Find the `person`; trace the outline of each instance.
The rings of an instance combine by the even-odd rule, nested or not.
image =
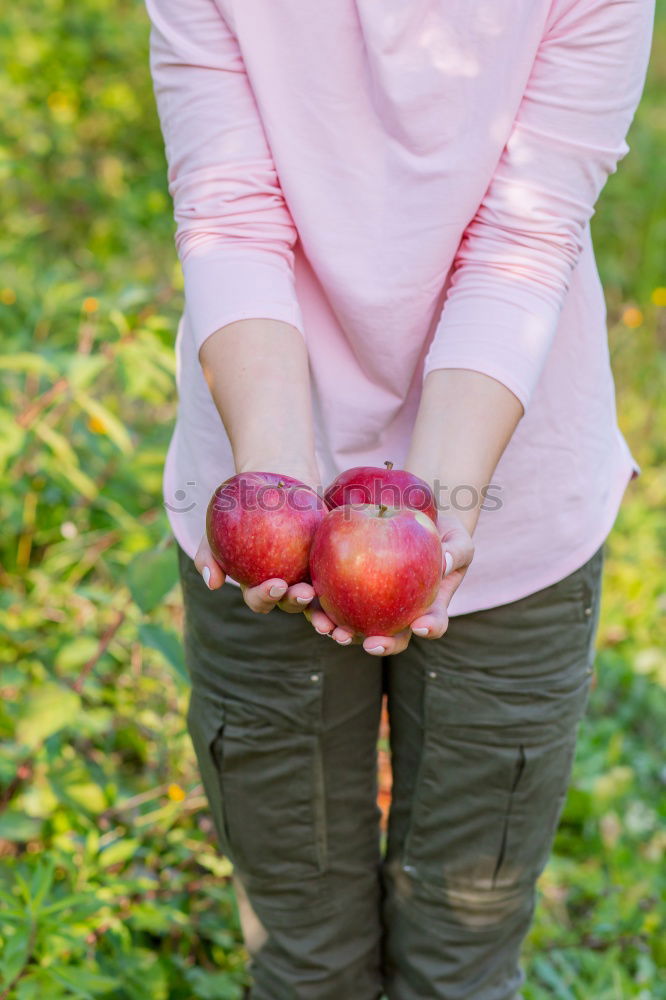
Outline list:
[[[186,301],[176,340],[179,412],[165,463],[164,499],[178,548],[185,612],[185,651],[192,684],[187,719],[221,849],[230,858],[255,1000],[510,1000],[521,989],[520,949],[533,915],[536,881],[548,858],[570,775],[577,730],[590,689],[604,545],[628,482],[639,471],[617,426],[603,299],[590,233],[590,218],[605,181],[628,150],[626,136],[644,86],[654,12],[651,0],[482,0],[474,4],[421,0],[281,0],[145,0],[150,20],[150,67],[165,147]],[[205,540],[205,510],[214,488],[236,471],[267,471],[293,476],[320,490],[343,470],[358,465],[381,466],[386,459],[424,478],[437,493],[445,572],[434,605],[398,636],[353,636],[323,613],[310,584],[271,579],[247,589],[226,581]],[[383,694],[389,709],[393,791],[386,844],[380,840],[376,800],[377,734]]]

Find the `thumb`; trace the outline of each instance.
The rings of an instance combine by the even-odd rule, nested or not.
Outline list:
[[[225,581],[225,574],[222,569],[216,561],[210,548],[206,535],[204,534],[200,543],[194,559],[195,566],[202,576],[205,583],[209,589],[213,590],[217,589],[223,585]]]
[[[461,521],[454,515],[439,515],[438,522],[444,557],[444,568],[443,575],[447,577],[455,571],[461,571],[461,576],[471,563],[474,553],[474,544],[471,536]]]

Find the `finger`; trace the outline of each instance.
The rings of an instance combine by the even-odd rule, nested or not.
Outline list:
[[[286,581],[276,578],[272,578],[254,587],[241,587],[245,602],[252,611],[262,614],[269,613],[284,596],[288,588]]]
[[[394,655],[405,650],[409,644],[411,634],[409,630],[405,630],[391,637],[381,636],[367,636],[363,642],[363,647],[365,651],[374,656]]]
[[[452,597],[460,584],[465,574],[465,569],[455,569],[442,579],[439,593],[438,600],[443,602],[445,610],[447,610]]]
[[[288,613],[300,613],[304,612],[305,608],[311,603],[315,596],[313,587],[305,582],[301,582],[289,587],[283,599],[279,601],[278,606],[280,609]]]
[[[202,576],[205,584],[212,590],[217,589],[223,585],[225,581],[225,574],[215,559],[209,546],[205,534],[200,543],[194,559],[195,566]]]
[[[440,638],[444,635],[448,626],[448,615],[446,609],[447,604],[439,598],[430,608],[427,613],[414,620],[411,624],[411,631],[421,638],[435,639]]]
[[[354,633],[344,627],[336,626],[330,636],[339,644],[344,646],[352,644],[354,640]]]
[[[457,517],[449,515],[440,514],[438,521],[444,556],[444,577],[449,576],[453,571],[467,568],[471,563],[474,552],[474,544],[469,533]]]
[[[306,618],[319,634],[324,635],[330,635],[335,627],[335,623],[328,617],[321,607],[316,597],[310,605],[305,607],[304,614]]]
[[[345,646],[353,643],[358,644],[361,642],[361,637],[344,628],[337,626],[326,614],[321,607],[317,598],[315,597],[311,605],[305,609],[304,613],[306,618],[320,634],[328,636],[335,639],[339,644]]]

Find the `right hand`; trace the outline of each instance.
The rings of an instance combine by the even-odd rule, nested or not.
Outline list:
[[[315,597],[314,589],[309,583],[301,582],[288,586],[285,580],[278,578],[271,578],[254,587],[239,586],[246,604],[253,612],[267,615],[275,606],[288,613],[302,613],[309,609]],[[263,471],[280,473],[298,479],[316,491],[321,490],[320,477],[314,460],[308,465],[286,461],[279,463],[281,468],[276,468],[274,462],[270,461],[257,463],[256,458],[252,468],[259,468]],[[194,560],[195,565],[210,590],[219,589],[225,582],[225,573],[216,561],[204,533]],[[253,471],[247,463],[238,467],[238,473]]]
[[[310,583],[300,582],[289,587],[284,579],[272,578],[254,587],[240,586],[246,604],[253,612],[267,614],[277,606],[282,610],[291,613],[304,612],[316,596]],[[210,590],[219,589],[225,582],[225,573],[215,559],[204,534],[194,559],[195,566],[202,576],[204,581]]]

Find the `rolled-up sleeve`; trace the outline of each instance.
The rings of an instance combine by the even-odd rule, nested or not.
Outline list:
[[[294,287],[293,250],[297,234],[283,194],[236,39],[212,0],[145,0],[150,22],[150,69],[167,158],[169,191],[173,199],[176,224],[176,246],[184,274],[185,310],[198,349],[215,330],[238,319],[269,318],[286,322],[302,330],[302,318]]]
[[[451,281],[442,314],[425,362],[424,376],[436,368],[464,368],[486,373],[506,385],[527,408],[557,328],[560,311],[581,249],[583,235],[603,186],[629,148],[625,140],[644,86],[654,15],[653,0],[556,0],[512,129],[484,198],[464,233],[453,264]]]

